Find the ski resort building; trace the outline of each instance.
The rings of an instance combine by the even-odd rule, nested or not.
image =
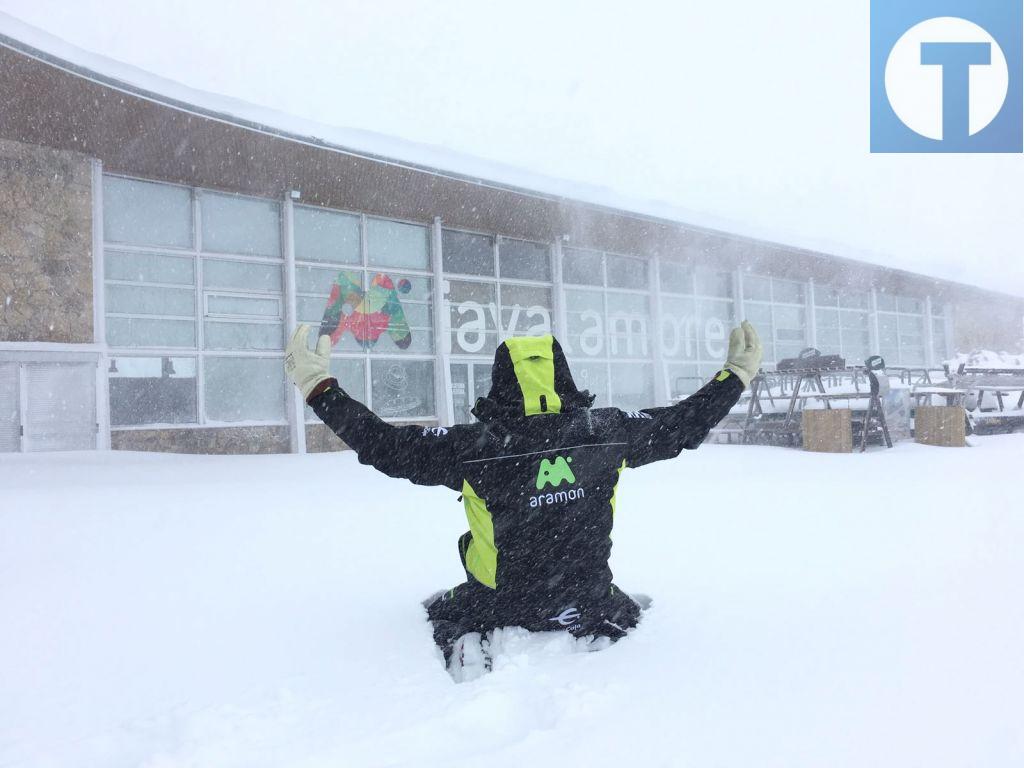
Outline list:
[[[335,335],[334,372],[348,391],[390,422],[444,426],[468,420],[474,400],[488,391],[492,351],[506,335],[554,332],[570,358],[579,385],[597,394],[597,404],[633,409],[671,402],[691,392],[723,363],[729,328],[741,317],[754,322],[766,343],[766,366],[813,346],[857,362],[880,353],[891,366],[932,367],[959,351],[1013,346],[1020,340],[1024,299],[583,200],[527,184],[519,185],[453,170],[443,161],[415,162],[362,146],[337,144],[245,116],[245,108],[214,109],[182,96],[182,87],[149,90],[108,66],[66,58],[0,34],[0,451],[103,448],[197,452],[321,451],[339,447],[286,382],[281,359],[290,330],[300,321],[320,325]]]

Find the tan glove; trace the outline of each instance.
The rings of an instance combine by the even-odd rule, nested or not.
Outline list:
[[[740,327],[734,328],[730,333],[728,357],[724,369],[730,371],[740,378],[745,388],[749,387],[750,381],[759,371],[763,357],[763,348],[757,333],[751,324],[744,320]]]
[[[309,325],[299,325],[287,346],[285,360],[285,370],[288,376],[301,392],[304,399],[308,399],[310,393],[323,381],[331,378],[329,371],[331,340],[328,335],[321,335],[318,340],[315,351],[310,351],[308,345]]]

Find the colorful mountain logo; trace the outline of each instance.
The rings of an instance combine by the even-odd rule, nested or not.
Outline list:
[[[350,331],[364,349],[373,347],[385,331],[399,349],[408,349],[412,340],[412,334],[399,298],[399,293],[408,294],[412,287],[408,279],[400,279],[396,286],[389,276],[379,272],[374,276],[367,291],[361,290],[361,273],[342,271],[334,281],[320,327],[320,335],[330,335],[332,344],[336,345],[346,331]]]

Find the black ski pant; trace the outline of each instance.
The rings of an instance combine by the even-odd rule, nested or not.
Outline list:
[[[447,661],[455,641],[464,634],[471,632],[486,633],[496,628],[516,626],[532,631],[567,631],[577,637],[607,637],[615,641],[625,636],[626,630],[636,626],[642,609],[630,596],[611,584],[598,590],[571,590],[558,596],[548,594],[544,591],[511,593],[490,588],[480,583],[467,572],[467,581],[437,596],[427,607],[428,616],[433,626],[434,639]],[[460,555],[466,548],[460,545]]]

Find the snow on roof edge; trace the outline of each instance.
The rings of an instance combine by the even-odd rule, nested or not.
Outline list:
[[[0,44],[86,79],[174,108],[317,147],[534,197],[569,201],[613,213],[674,225],[740,240],[746,240],[870,266],[883,271],[938,280],[946,284],[1022,301],[1023,297],[934,275],[889,266],[892,256],[742,223],[712,214],[698,213],[664,201],[631,197],[606,187],[548,176],[497,161],[489,160],[446,148],[361,129],[332,126],[220,94],[203,91],[79,47],[0,10]]]

